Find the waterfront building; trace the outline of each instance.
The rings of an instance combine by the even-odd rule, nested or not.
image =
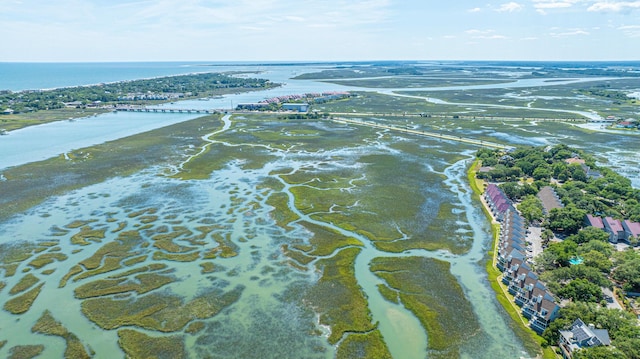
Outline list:
[[[307,112],[309,109],[309,104],[307,103],[284,103],[283,102],[282,107],[283,110],[301,112]]]
[[[571,359],[576,351],[581,349],[595,347],[603,345],[607,346],[611,344],[609,334],[606,329],[597,329],[591,324],[587,325],[580,319],[576,319],[568,330],[560,330],[559,343],[558,343],[564,359]]]
[[[267,103],[242,103],[237,105],[236,110],[257,110],[268,109],[271,105]]]
[[[489,184],[484,194],[488,206],[495,218],[501,222],[499,240],[496,250],[496,267],[503,272],[501,282],[506,285],[508,290],[514,297],[514,302],[522,308],[522,315],[529,319],[530,327],[540,335],[557,316],[560,306],[556,304],[553,297],[535,273],[528,262],[529,258],[526,253],[526,231],[525,220],[515,209],[511,200],[507,198],[497,185]]]

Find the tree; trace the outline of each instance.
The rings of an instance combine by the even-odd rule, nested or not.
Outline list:
[[[609,235],[603,230],[598,228],[590,226],[580,230],[577,234],[573,235],[568,238],[579,244],[587,243],[594,240],[605,242],[609,240]]]
[[[569,260],[577,254],[577,250],[578,246],[575,242],[568,240],[563,241],[550,244],[544,252],[552,252],[555,256],[557,265],[562,266],[569,266]]]
[[[543,207],[542,203],[538,197],[532,195],[528,195],[522,199],[521,203],[517,207],[520,212],[525,219],[530,223],[540,221],[544,218]]]
[[[612,274],[613,279],[623,283],[623,290],[629,291],[640,292],[640,255],[632,249],[630,249],[624,252],[616,254],[616,262],[617,266]]]
[[[587,181],[587,177],[586,173],[581,165],[576,163],[574,163],[567,166],[568,171],[570,172],[571,176],[574,180],[579,181],[585,182]]]
[[[613,247],[606,239],[605,241],[599,240],[592,240],[579,247],[578,254],[587,253],[591,251],[596,251],[602,253],[605,257],[610,258],[613,252]]]
[[[599,270],[604,273],[609,273],[613,265],[613,264],[609,258],[600,252],[593,250],[588,252],[584,252],[581,256],[583,259],[583,265],[595,268]]]
[[[604,346],[598,346],[596,347],[586,348],[578,350],[574,353],[573,358],[576,359],[624,359],[628,358],[625,353],[614,347]]]
[[[557,294],[562,298],[569,299],[576,301],[598,303],[602,298],[602,292],[599,286],[590,282],[585,279],[576,279],[573,280],[563,287],[560,290]]]
[[[622,337],[624,338],[619,338],[615,340],[615,344],[616,348],[625,353],[627,357],[635,359],[640,358],[640,338],[632,338]]]
[[[536,180],[543,180],[548,181],[551,177],[552,172],[551,171],[547,166],[538,166],[533,172],[532,177]]]
[[[555,208],[550,211],[548,225],[550,229],[570,234],[576,233],[581,228],[586,212],[572,205],[562,208]]]
[[[534,267],[536,272],[540,273],[545,271],[549,271],[557,268],[557,262],[558,256],[555,251],[545,250],[534,258]]]

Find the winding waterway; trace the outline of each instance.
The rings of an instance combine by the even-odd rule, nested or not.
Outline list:
[[[26,128],[10,132],[9,136],[0,136],[0,169],[49,158],[76,149],[144,132],[194,118],[198,115],[180,114],[134,113],[124,112],[122,113],[108,113],[81,119],[74,122],[60,121]],[[419,98],[431,102],[441,104],[466,105],[507,108],[516,109],[520,107],[491,104],[461,104],[451,103],[430,97],[397,94],[396,91],[434,91],[515,88],[537,86],[551,86],[588,81],[594,81],[602,79],[521,79],[511,82],[480,85],[432,87],[406,89],[400,88],[390,88],[386,89],[346,86],[328,83],[321,80],[294,80],[290,78],[297,74],[316,71],[325,67],[300,65],[282,66],[271,66],[258,69],[246,65],[236,66],[215,67],[212,71],[247,71],[252,70],[256,72],[243,76],[255,76],[268,79],[273,82],[282,84],[282,86],[262,91],[232,94],[216,98],[182,101],[166,104],[161,107],[170,108],[217,109],[229,109],[240,103],[258,102],[264,99],[278,96],[328,91],[374,91],[388,95]],[[547,109],[551,111],[579,114],[590,118],[598,115],[582,111]],[[198,71],[207,67],[197,67]]]
[[[80,300],[77,294],[87,282],[79,276],[61,285],[77,263],[83,263],[85,273],[91,272],[89,259],[106,243],[121,241],[122,233],[136,233],[145,241],[124,262],[136,260],[136,266],[164,263],[166,267],[153,273],[176,279],[157,290],[158,295],[172,296],[178,293],[185,304],[214,290],[216,294],[242,293],[236,300],[223,306],[216,315],[201,320],[203,327],[197,334],[184,335],[187,351],[191,357],[215,357],[332,358],[337,348],[327,343],[330,329],[322,325],[317,314],[295,295],[319,280],[317,271],[293,269],[280,247],[285,244],[306,242],[312,235],[299,223],[304,221],[358,240],[362,243],[354,264],[356,281],[367,299],[372,318],[394,358],[418,359],[428,357],[428,334],[415,316],[401,304],[395,304],[384,298],[377,287],[385,282],[369,269],[374,258],[426,257],[448,263],[475,315],[480,330],[459,344],[460,356],[466,358],[512,358],[529,355],[510,327],[510,319],[499,305],[489,285],[484,267],[491,236],[487,221],[472,197],[465,174],[474,150],[447,142],[429,142],[428,146],[437,151],[418,160],[443,182],[425,182],[424,186],[432,186],[452,208],[456,221],[454,230],[458,236],[469,239],[470,248],[462,254],[414,249],[394,254],[380,250],[364,235],[318,219],[297,207],[293,189],[301,184],[292,184],[275,174],[287,169],[289,174],[323,166],[352,167],[362,152],[401,156],[388,145],[397,140],[386,131],[377,132],[378,138],[358,147],[312,150],[279,149],[274,143],[227,143],[219,138],[230,130],[237,119],[229,115],[222,117],[223,125],[203,137],[204,144],[181,162],[154,167],[128,177],[118,177],[56,197],[2,224],[0,228],[0,242],[56,242],[55,246],[45,252],[62,254],[65,259],[40,267],[22,261],[15,269],[15,273],[31,273],[43,280],[42,291],[30,310],[19,316],[0,310],[0,341],[7,340],[9,344],[0,350],[1,356],[17,345],[43,344],[46,357],[62,357],[65,349],[60,338],[32,334],[32,326],[47,309],[101,359],[124,355],[118,343],[120,332],[108,329],[87,318],[87,311],[80,307],[93,299]],[[72,122],[65,121],[26,128],[0,137],[0,169],[47,158],[76,149],[192,119],[195,115],[165,114],[111,113]],[[170,104],[165,106],[199,108],[224,108],[240,102],[255,102],[267,97],[298,93],[353,89],[316,81],[289,80],[292,74],[315,69],[303,66],[272,67],[260,74],[276,82],[287,82],[283,87],[261,92],[230,95],[217,99]],[[209,153],[214,145],[248,151],[258,148],[265,150],[272,158],[259,168],[247,168],[242,161],[229,157],[225,166],[201,180],[181,180],[169,175],[181,172],[192,162]],[[278,225],[271,216],[273,207],[266,202],[275,190],[260,186],[265,179],[275,179],[281,186],[280,192],[286,194],[288,209],[298,217],[287,230]],[[104,232],[105,238],[80,245],[73,242],[76,235],[87,227]],[[130,279],[130,265],[107,272],[94,274],[90,280],[112,280],[120,275]],[[6,287],[0,294],[3,303],[9,299],[8,290],[18,285],[23,275],[13,275],[3,279]],[[178,232],[177,248],[158,244],[163,234]],[[144,294],[130,291],[119,295],[132,303],[145,298]],[[206,255],[224,246],[236,255],[217,255],[214,262]],[[176,256],[169,260],[159,257],[157,248],[167,248]],[[556,85],[560,83],[537,80],[518,84]],[[158,335],[158,331],[129,324],[144,333]],[[216,241],[198,241],[200,231]],[[496,88],[513,87],[508,83],[487,85]],[[198,260],[187,260],[183,257],[195,253]],[[447,89],[474,88],[478,86],[455,86]],[[315,258],[309,266],[331,255]],[[393,95],[394,89],[384,89],[383,93]],[[448,236],[452,233],[441,232],[433,236]],[[108,261],[106,256],[98,264],[104,266]]]

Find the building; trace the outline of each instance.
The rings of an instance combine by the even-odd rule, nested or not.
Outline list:
[[[496,184],[489,184],[484,194],[485,199],[494,217],[501,222],[499,240],[496,257],[496,267],[503,272],[501,280],[507,287],[509,292],[514,296],[514,302],[522,308],[522,315],[530,320],[530,327],[540,335],[557,316],[560,306],[556,304],[553,297],[532,269],[528,263],[529,257],[526,253],[526,230],[525,221],[514,208],[512,202],[504,194]]]
[[[541,200],[543,207],[544,213],[547,214],[552,210],[550,209],[559,208],[563,208],[564,206],[560,200],[557,194],[553,188],[549,186],[545,186],[538,192],[537,197]]]
[[[581,349],[595,347],[603,345],[607,346],[611,344],[610,338],[607,329],[596,329],[592,324],[587,325],[580,319],[576,319],[568,330],[560,330],[559,346],[562,352],[564,359],[571,359],[575,351]]]
[[[485,199],[493,215],[498,221],[502,221],[508,211],[512,211],[515,213],[511,200],[507,197],[497,185],[493,184],[489,184],[485,192]]]
[[[283,110],[301,112],[308,112],[309,108],[309,104],[307,103],[284,103],[283,102],[282,107]]]
[[[530,320],[529,324],[532,329],[540,335],[557,316],[560,308],[560,307],[554,300],[553,296],[546,290],[543,295],[541,294],[531,300],[523,306],[523,316]]]
[[[261,110],[268,109],[271,105],[267,103],[242,103],[237,105],[236,110]]]
[[[609,241],[612,243],[617,243],[622,240],[625,240],[625,234],[624,230],[620,221],[611,217],[606,217],[603,219],[604,229],[609,235]]]
[[[8,108],[2,111],[3,116],[4,115],[10,115],[14,113],[14,110],[9,108]]]
[[[593,216],[591,214],[587,214],[585,220],[585,225],[595,227],[604,230],[604,224],[602,220],[602,218]]]
[[[636,244],[640,237],[640,223],[634,222],[632,222],[628,220],[624,220],[623,222],[622,220],[622,226],[624,230],[624,239],[627,243],[631,244],[632,240],[635,240]]]

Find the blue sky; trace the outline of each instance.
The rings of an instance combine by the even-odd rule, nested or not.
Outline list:
[[[0,61],[240,61],[393,60],[397,59],[416,60],[640,60],[640,1],[555,0],[479,1],[455,0],[443,1],[423,0],[175,0],[0,0],[0,36],[3,40]]]

